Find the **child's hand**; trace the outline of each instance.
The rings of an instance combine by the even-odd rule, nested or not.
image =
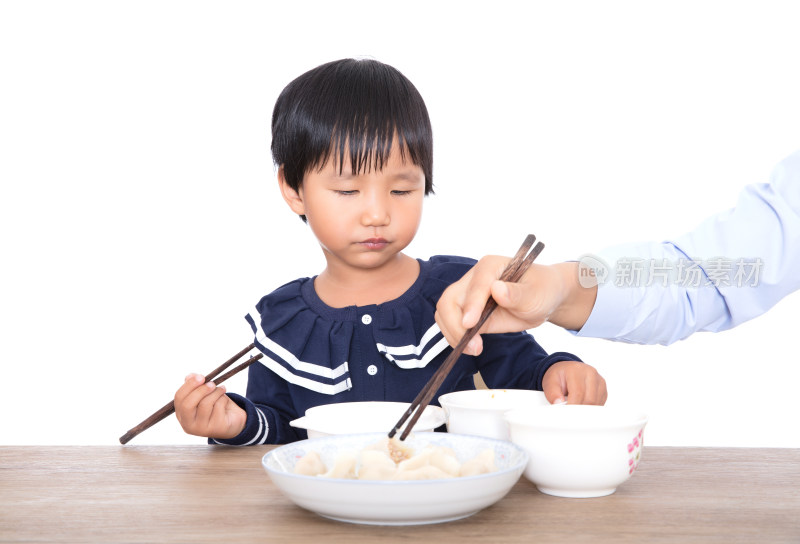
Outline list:
[[[204,383],[204,377],[197,374],[190,374],[183,385],[176,392],[174,399],[176,417],[186,433],[193,435],[213,438],[226,439],[235,437],[244,429],[246,421],[246,412],[226,395],[224,386],[217,386],[212,382]]]
[[[566,401],[570,404],[582,404],[603,405],[607,398],[606,382],[592,366],[576,361],[561,361],[551,365],[543,377],[542,388],[548,401],[552,404]]]

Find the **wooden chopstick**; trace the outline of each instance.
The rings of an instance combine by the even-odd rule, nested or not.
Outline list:
[[[204,384],[212,380],[217,386],[264,356],[260,353],[251,357],[218,378],[217,376],[232,364],[254,348],[255,344],[250,344],[210,373],[205,378]],[[139,424],[132,428],[119,438],[120,444],[125,444],[142,432],[170,415],[175,411],[174,399]]]
[[[399,440],[404,441],[440,387],[442,383],[470,341],[477,333],[492,313],[497,307],[497,303],[490,297],[487,302],[477,324],[468,329],[438,370],[432,376],[411,404],[388,434],[392,439],[405,422],[411,417],[410,421],[400,436]],[[514,282],[518,281],[545,247],[540,241],[528,254],[528,252],[536,239],[535,235],[528,235],[512,260],[507,266],[500,277],[502,281]]]

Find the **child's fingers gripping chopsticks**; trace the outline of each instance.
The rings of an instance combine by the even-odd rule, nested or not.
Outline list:
[[[203,383],[203,377],[198,375],[191,375],[177,392],[175,398],[175,413],[185,433],[200,436],[218,438],[232,438],[239,434],[246,424],[246,412],[225,395],[225,389],[223,385],[218,386],[211,381]]]
[[[246,368],[251,364],[263,357],[262,353],[252,356],[247,360],[221,376],[218,375],[229,367],[233,363],[252,350],[255,346],[252,343],[247,346],[214,370],[205,377],[205,382],[212,381],[218,385],[237,373]],[[125,444],[140,433],[149,428],[170,415],[175,411],[174,399],[173,399],[140,423],[129,430],[119,438],[120,444]]]
[[[197,408],[202,399],[217,388],[213,381],[206,381],[205,377],[199,374],[191,374],[186,377],[184,384],[176,391],[174,398],[174,408],[176,417],[184,429],[191,428],[196,417]]]

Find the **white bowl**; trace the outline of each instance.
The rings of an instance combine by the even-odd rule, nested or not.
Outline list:
[[[509,440],[508,425],[503,415],[510,410],[527,406],[545,406],[550,405],[542,391],[506,389],[478,389],[453,392],[440,396],[438,400],[444,410],[447,417],[447,428],[448,432],[481,436],[503,440]]]
[[[329,478],[294,474],[294,466],[298,459],[312,451],[318,452],[328,468],[342,452],[357,451],[386,437],[386,432],[355,435],[340,435],[303,440],[278,447],[263,456],[262,465],[273,482],[290,500],[299,506],[325,517],[346,522],[379,525],[412,525],[444,522],[464,518],[502,499],[519,479],[528,459],[527,454],[520,448],[510,443],[479,437],[427,432],[410,435],[404,442],[418,450],[429,444],[452,448],[461,462],[473,458],[486,449],[494,448],[496,471],[475,476],[409,481],[374,481]]]
[[[564,497],[597,497],[611,494],[633,474],[641,459],[643,440],[643,430],[648,420],[647,416],[635,410],[600,406],[564,405],[512,410],[505,415],[509,425],[511,441],[524,449],[531,456],[523,474],[543,493]]]
[[[290,422],[291,426],[307,429],[308,438],[315,438],[334,435],[376,432],[388,432],[397,422],[411,403],[372,401],[365,402],[350,402],[321,405],[307,409],[304,417],[299,418]],[[428,405],[413,428],[413,432],[421,432],[432,431],[444,424],[446,419],[444,411],[440,407]]]

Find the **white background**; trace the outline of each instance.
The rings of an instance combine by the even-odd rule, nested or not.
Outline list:
[[[766,181],[774,164],[800,146],[800,79],[797,72],[800,43],[792,2],[413,2],[17,2],[0,3],[0,381],[0,444],[115,444],[120,435],[169,400],[188,372],[207,372],[252,340],[244,315],[261,296],[289,280],[320,273],[324,261],[313,236],[280,200],[269,150],[270,113],[278,93],[295,76],[323,62],[350,56],[370,56],[398,67],[416,84],[429,106],[435,133],[435,195],[428,198],[422,228],[408,252],[411,256],[510,254],[529,231],[548,244],[539,262],[554,263],[621,242],[668,238],[690,230],[707,215],[732,206],[744,184]],[[701,334],[669,347],[645,347],[578,338],[548,325],[533,332],[547,350],[570,350],[598,368],[609,383],[609,404],[636,406],[651,415],[646,437],[650,445],[800,446],[797,405],[798,364],[796,324],[800,298],[794,294],[761,318],[722,334]],[[134,443],[204,443],[204,439],[186,436],[172,417],[134,439]],[[244,375],[229,381],[229,389],[244,392]]]

